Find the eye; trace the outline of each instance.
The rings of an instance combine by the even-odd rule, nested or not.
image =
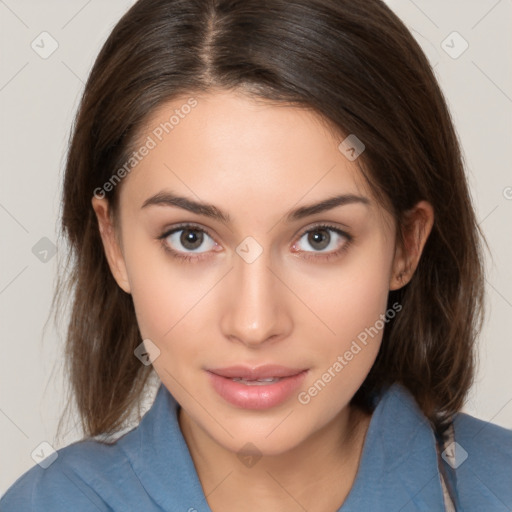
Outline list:
[[[209,257],[208,252],[222,250],[218,243],[208,233],[205,229],[195,225],[185,224],[170,229],[157,237],[161,242],[164,250],[177,259],[190,262],[204,259]],[[347,250],[353,240],[352,236],[336,227],[327,225],[319,225],[305,231],[292,247],[293,252],[305,253],[303,257],[307,259],[312,257],[317,259],[322,258],[326,260],[339,256]]]
[[[338,228],[332,226],[320,225],[308,230],[302,234],[298,242],[293,245],[293,249],[297,252],[310,252],[323,254],[336,255],[346,249],[352,240],[351,236]]]
[[[177,256],[187,257],[186,254],[202,254],[210,251],[218,245],[204,229],[191,225],[186,225],[177,227],[165,232],[159,237],[162,241],[165,249]]]
[[[169,235],[168,238],[170,244],[177,248],[180,244],[186,251],[205,252],[214,247],[215,243],[205,232],[194,228],[187,228],[185,229],[181,229]],[[200,247],[203,246],[203,250],[196,250],[202,248]],[[181,248],[177,249],[181,251]],[[207,244],[204,243],[206,240]]]

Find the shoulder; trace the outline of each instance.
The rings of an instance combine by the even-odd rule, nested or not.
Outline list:
[[[456,476],[457,486],[461,500],[466,502],[468,509],[481,499],[484,504],[495,503],[497,507],[505,505],[509,511],[512,507],[512,430],[504,428],[492,423],[484,421],[464,413],[458,413],[455,418],[453,424],[454,429],[453,450],[455,457],[450,464]]]
[[[467,447],[475,457],[482,461],[487,459],[491,459],[496,463],[501,461],[505,464],[512,464],[512,430],[508,429],[487,421],[482,420],[464,413],[458,413],[453,421],[455,435],[455,439],[458,443]]]
[[[131,469],[129,460],[119,442],[108,444],[94,440],[86,440],[76,442],[57,451],[51,456],[33,467],[17,479],[0,500],[0,510],[4,512],[43,511],[52,510],[52,512],[69,511],[77,512],[94,510],[103,511],[112,511],[110,504],[114,503],[120,505],[123,500],[122,493],[125,489],[116,490],[116,485],[129,478]]]

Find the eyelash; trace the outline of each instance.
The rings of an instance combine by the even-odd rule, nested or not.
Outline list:
[[[166,231],[156,238],[160,241],[164,250],[176,259],[185,262],[197,262],[209,257],[207,251],[198,255],[183,253],[170,248],[164,240],[172,234],[188,228],[202,232],[209,236],[213,240],[215,240],[208,230],[195,224],[181,224]],[[325,253],[319,253],[315,255],[307,254],[301,257],[308,259],[319,259],[327,261],[340,256],[350,247],[354,240],[353,236],[337,227],[327,224],[319,224],[305,230],[298,236],[298,241],[306,234],[316,231],[324,230],[333,231],[346,239],[344,243],[340,248],[333,252]],[[301,253],[306,251],[297,251]]]

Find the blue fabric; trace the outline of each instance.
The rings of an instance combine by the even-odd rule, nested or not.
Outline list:
[[[154,403],[137,427],[124,435],[115,444],[109,445],[95,441],[80,441],[59,450],[57,459],[46,470],[36,465],[18,479],[0,501],[0,512],[88,512],[105,511],[128,512],[210,512],[188,449],[178,424],[178,404],[162,383]],[[434,434],[411,394],[402,386],[394,383],[378,400],[367,433],[357,476],[349,495],[338,512],[381,512],[443,511],[444,507]],[[482,421],[465,414],[459,414],[454,423],[456,441],[467,454],[467,460],[451,472],[450,481],[456,491],[456,511],[503,512],[512,510],[512,431]]]

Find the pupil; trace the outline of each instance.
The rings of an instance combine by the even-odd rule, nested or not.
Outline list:
[[[330,233],[324,229],[320,229],[322,230],[317,230],[310,233],[308,237],[308,242],[314,247],[319,250],[323,249],[329,245],[330,239]]]
[[[181,244],[187,249],[191,250],[196,249],[200,247],[203,241],[203,233],[197,230],[190,229],[186,229],[182,231],[180,238]]]

